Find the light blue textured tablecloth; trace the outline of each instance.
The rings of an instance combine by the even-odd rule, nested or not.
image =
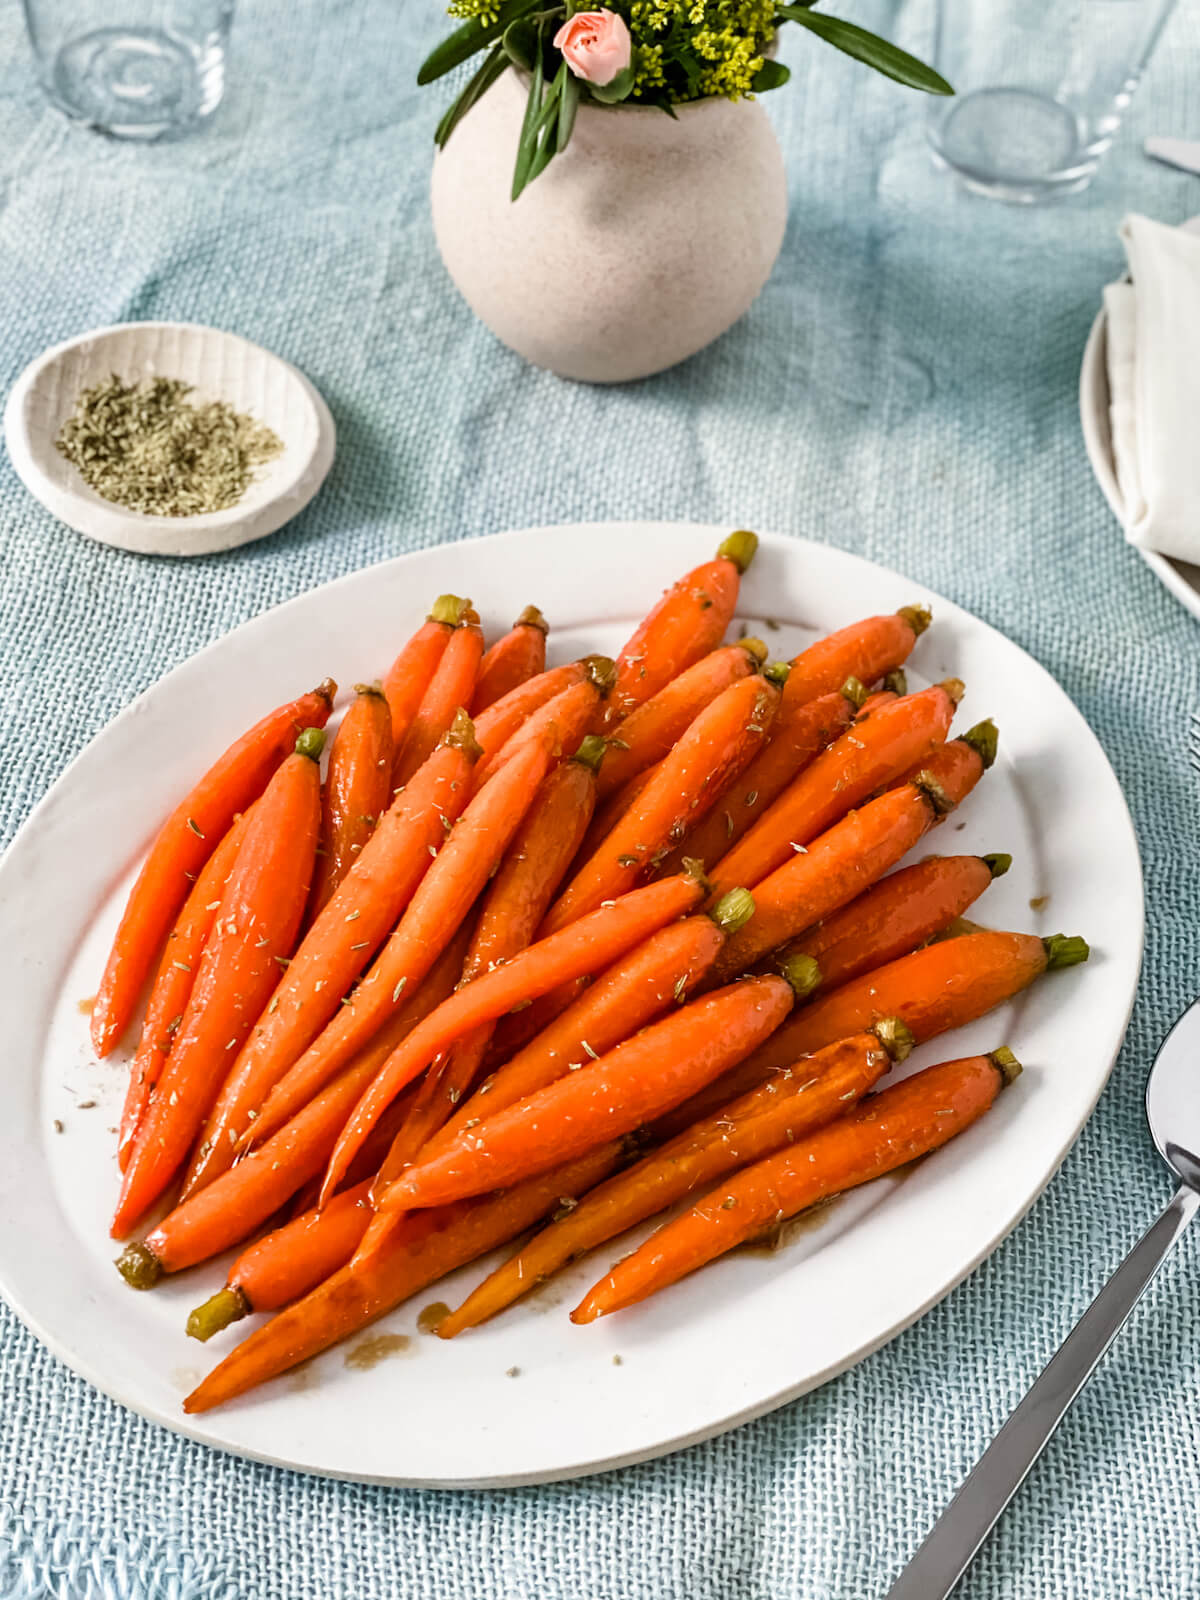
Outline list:
[[[790,166],[792,220],[776,274],[750,316],[718,345],[675,372],[623,391],[570,386],[524,366],[475,324],[439,269],[425,195],[439,96],[413,87],[416,64],[442,27],[433,0],[246,0],[236,24],[229,102],[200,138],[154,149],[110,144],[60,122],[34,87],[14,5],[0,13],[0,386],[48,343],[118,319],[189,318],[235,328],[308,371],[337,414],[340,453],[324,493],[285,533],[233,554],[183,565],[131,557],[89,543],[53,523],[0,464],[0,837],[7,839],[66,761],[137,692],[232,624],[325,579],[410,548],[531,523],[612,516],[732,521],[817,537],[902,569],[1005,629],[1061,679],[1097,731],[1126,788],[1144,850],[1150,908],[1146,971],[1127,1046],[1096,1116],[1034,1213],[984,1267],[912,1330],[838,1381],[756,1424],[667,1460],[568,1486],[506,1493],[397,1493],[305,1478],[226,1459],[140,1422],[62,1368],[0,1306],[0,1597],[127,1598],[428,1596],[442,1600],[863,1600],[879,1595],[1000,1421],[1169,1189],[1140,1121],[1141,1086],[1157,1039],[1200,984],[1200,809],[1182,748],[1185,712],[1200,703],[1200,631],[1125,546],[1087,470],[1074,399],[1081,348],[1103,284],[1120,269],[1116,222],[1130,205],[1171,221],[1200,209],[1200,183],[1142,160],[1146,132],[1200,135],[1200,17],[1181,7],[1116,150],[1090,193],[1058,209],[1022,213],[965,198],[928,166],[918,101],[801,36],[784,42],[796,80],[770,100]],[[1173,1260],[963,1586],[965,1600],[1190,1596],[1200,1592],[1200,1264],[1194,1239]],[[919,49],[928,43],[929,9],[851,7]]]

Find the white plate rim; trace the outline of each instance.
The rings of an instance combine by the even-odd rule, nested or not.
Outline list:
[[[211,1447],[265,1463],[349,1480],[419,1487],[507,1487],[583,1476],[657,1457],[713,1437],[791,1401],[851,1367],[902,1331],[950,1292],[1005,1239],[1041,1193],[1077,1137],[1107,1081],[1131,1012],[1142,951],[1144,920],[1140,891],[1127,909],[1123,930],[1128,939],[1121,953],[1122,980],[1112,1021],[1107,1056],[1073,1125],[1060,1131],[1055,1156],[988,1237],[929,1293],[876,1335],[843,1351],[837,1360],[754,1402],[697,1427],[606,1458],[556,1465],[546,1470],[436,1477],[341,1470],[215,1439],[201,1421],[160,1410],[118,1384],[44,1322],[33,1308],[10,1293],[4,1256],[6,1235],[0,1218],[0,1290],[20,1318],[65,1364],[105,1393],[143,1417]],[[136,720],[149,700],[163,694],[237,637],[242,643],[282,613],[294,613],[335,590],[404,570],[411,562],[448,550],[469,556],[472,547],[577,535],[589,541],[623,535],[637,540],[688,537],[703,552],[728,529],[700,524],[629,523],[545,525],[413,552],[346,575],[253,617],[178,665],[136,699],[81,751],[34,809],[0,862],[0,917],[14,863],[94,748],[111,732]],[[961,621],[1021,656],[1102,763],[1111,786],[1110,846],[1142,886],[1136,837],[1126,804],[1101,748],[1082,717],[1044,668],[1009,640],[944,597],[928,593],[940,619]],[[898,574],[854,555],[802,539],[764,535],[763,542],[795,557],[847,565],[869,581],[870,576],[920,589]],[[0,1195],[5,1191],[0,1168]]]
[[[1110,400],[1107,371],[1107,312],[1102,304],[1092,323],[1082,358],[1079,383],[1080,418],[1086,453],[1095,477],[1118,523],[1124,528],[1124,504],[1117,478],[1112,452],[1109,412]],[[1173,560],[1154,551],[1135,545],[1134,549],[1164,586],[1187,610],[1200,620],[1200,590],[1191,583]],[[1185,230],[1200,233],[1200,216],[1180,224]]]

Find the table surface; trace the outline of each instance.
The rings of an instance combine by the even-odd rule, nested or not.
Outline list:
[[[1200,986],[1198,788],[1184,760],[1184,719],[1200,701],[1200,631],[1124,543],[1085,463],[1076,407],[1077,366],[1102,285],[1122,267],[1116,225],[1130,207],[1173,222],[1200,210],[1198,182],[1143,160],[1144,135],[1200,133],[1200,16],[1179,10],[1115,149],[1089,193],[1055,209],[1016,211],[962,196],[928,164],[919,101],[803,36],[784,40],[793,84],[767,99],[789,161],[791,221],[776,273],[752,313],[716,346],[670,374],[618,391],[568,385],[523,365],[474,322],[439,268],[426,207],[430,139],[441,96],[414,88],[415,66],[443,27],[434,5],[261,0],[236,20],[228,100],[210,127],[189,141],[142,150],[68,127],[39,97],[13,6],[0,15],[0,382],[5,390],[42,347],[99,324],[153,317],[209,321],[259,340],[308,372],[339,423],[339,455],[325,490],[291,527],[260,545],[183,565],[93,546],[51,520],[0,462],[0,839],[7,840],[71,756],[140,689],[231,625],[321,581],[408,549],[516,526],[619,516],[727,521],[820,538],[907,572],[1005,630],[1058,677],[1095,728],[1126,789],[1144,851],[1149,918],[1145,972],[1126,1047],[1098,1110],[1045,1196],[997,1254],[919,1324],[843,1378],[751,1426],[661,1462],[554,1489],[462,1494],[359,1488],[246,1465],[150,1428],[63,1369],[0,1305],[0,1595],[204,1599],[250,1596],[544,1600],[858,1600],[881,1594],[980,1450],[1170,1188],[1140,1119],[1143,1082],[1158,1039]],[[1190,1595],[1200,1590],[1197,1246],[1185,1240],[962,1587],[963,1599]],[[861,0],[849,13],[927,49],[929,4]]]

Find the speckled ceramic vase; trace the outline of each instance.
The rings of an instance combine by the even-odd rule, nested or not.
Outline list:
[[[526,86],[510,71],[473,108],[435,159],[432,182],[433,223],[444,264],[472,310],[502,341],[530,362],[575,380],[610,384],[645,377],[678,363],[716,339],[749,308],[767,279],[780,250],[786,219],[786,180],[779,143],[759,102],[710,99],[678,107],[677,120],[645,107],[581,107],[569,148],[514,203],[509,199],[513,168],[526,97]]]

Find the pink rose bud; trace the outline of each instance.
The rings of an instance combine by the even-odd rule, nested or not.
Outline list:
[[[610,10],[578,12],[568,19],[555,34],[552,45],[561,52],[574,76],[599,87],[606,86],[631,63],[632,46],[629,30],[623,18]]]

